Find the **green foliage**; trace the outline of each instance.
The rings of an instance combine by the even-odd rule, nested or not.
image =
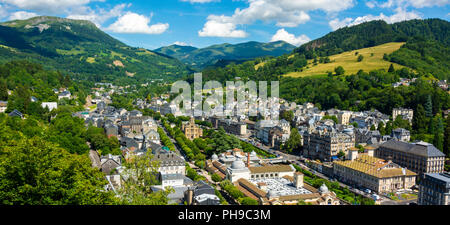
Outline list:
[[[294,118],[294,114],[293,111],[283,111],[280,116],[281,119],[284,119],[289,122],[293,122]]]
[[[301,143],[302,137],[299,132],[297,128],[292,128],[290,137],[284,146],[284,150],[285,150],[290,153],[298,151],[301,149]]]
[[[232,184],[229,180],[225,180],[220,183],[220,185],[223,189],[224,190],[233,198],[237,200],[241,198],[244,198],[245,196],[239,189]]]
[[[71,153],[84,154],[89,151],[89,147],[86,143],[86,131],[83,119],[77,118],[68,113],[60,113],[51,123],[48,131],[49,135],[49,140],[55,143],[57,143],[62,147],[66,149]]]
[[[343,67],[341,66],[339,66],[335,68],[335,71],[336,75],[339,75],[337,76],[345,74],[345,71]]]
[[[120,145],[119,141],[117,137],[113,136],[110,138],[107,137],[105,132],[104,129],[91,126],[87,129],[86,136],[86,140],[90,142],[91,146],[91,148],[95,150],[100,151],[102,155],[112,154],[115,155],[121,155],[122,153],[120,149]]]
[[[22,205],[95,205],[114,204],[116,200],[111,192],[101,191],[106,183],[101,172],[92,168],[90,161],[87,156],[72,155],[62,148],[39,137],[30,138],[23,137],[18,141],[2,142],[0,149],[0,194],[1,204]]]
[[[152,185],[159,185],[160,183],[157,177],[160,162],[152,159],[154,156],[148,151],[147,154],[142,156],[134,156],[122,165],[124,168],[123,175],[129,179],[125,179],[122,183],[122,188],[119,188],[120,204],[129,205],[168,205],[168,200],[167,195],[174,191],[172,188],[166,188],[165,190],[157,192],[153,192],[151,188]]]
[[[364,58],[364,56],[363,55],[359,55],[357,59],[357,62],[362,62]],[[391,63],[391,65],[392,65],[392,64]]]
[[[245,197],[241,199],[240,200],[241,205],[259,205],[259,202],[258,201],[253,199],[249,197]]]
[[[325,115],[327,116],[322,117],[322,120],[333,120],[337,125],[338,123],[338,118],[337,117],[333,115],[334,116]]]
[[[222,180],[222,179],[218,174],[214,173],[213,175],[212,173],[211,179],[215,182],[221,182]]]

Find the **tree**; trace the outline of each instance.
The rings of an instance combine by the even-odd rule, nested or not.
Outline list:
[[[413,122],[413,129],[419,133],[425,133],[426,129],[427,119],[425,114],[426,114],[424,107],[420,104],[418,104],[414,113]]]
[[[104,187],[107,183],[102,173],[91,167],[91,163],[89,159],[86,155],[81,156],[72,154],[54,144],[47,141],[40,137],[29,138],[23,137],[17,142],[11,142],[0,147],[2,154],[0,154],[0,194],[1,204],[22,205],[95,205],[113,204],[116,203],[113,193],[104,191]]]
[[[245,198],[242,198],[240,202],[242,206],[243,205],[259,205],[259,202],[258,201],[248,197],[243,197]]]
[[[379,131],[381,135],[386,135],[385,124],[381,121],[378,125],[378,131]]]
[[[339,75],[337,76],[345,74],[345,71],[343,67],[341,66],[339,66],[335,68],[335,71],[336,75]]]
[[[295,151],[299,151],[301,148],[301,143],[302,137],[299,132],[297,128],[293,128],[292,127],[290,136],[284,147],[285,150],[290,153]]]
[[[391,73],[395,72],[395,69],[393,64],[391,64],[388,70],[389,73]]]
[[[345,153],[342,151],[340,151],[337,156],[339,157],[337,158],[341,158],[345,157]]]
[[[450,117],[448,117],[446,121],[446,125],[444,141],[444,153],[448,156],[446,157],[450,157]]]
[[[357,62],[359,62],[363,61],[364,57],[363,55],[359,55],[357,59]]]
[[[433,110],[432,99],[430,95],[428,95],[424,107],[426,117],[431,118],[433,115]]]
[[[7,85],[6,80],[2,79],[0,79],[0,101],[7,101],[8,99],[8,89]]]
[[[370,129],[371,131],[375,131],[376,129],[375,125],[371,125]]]
[[[137,156],[133,156],[123,164],[124,170],[122,174],[124,178],[121,187],[118,192],[121,202],[119,203],[127,205],[168,205],[168,200],[167,195],[171,193],[174,190],[170,188],[156,192],[152,192],[151,186],[160,184],[159,180],[157,179],[158,169],[160,165],[159,161],[152,160],[153,156],[149,151],[145,155]]]
[[[213,175],[212,173],[211,179],[215,182],[221,182],[222,180],[222,179],[218,174],[214,173]]]
[[[294,115],[293,111],[283,111],[280,116],[282,118],[280,119],[285,119],[286,121],[291,122],[294,120]]]

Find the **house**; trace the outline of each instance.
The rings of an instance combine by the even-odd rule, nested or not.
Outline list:
[[[185,202],[189,205],[220,205],[220,199],[216,196],[215,191],[215,189],[203,181],[200,181],[195,184],[195,187],[191,188],[188,189],[185,193]]]
[[[65,99],[63,98],[70,99],[71,97],[71,93],[69,91],[65,91],[58,94],[58,100]]]
[[[0,113],[4,113],[7,109],[8,102],[6,101],[0,101]]]
[[[48,108],[49,111],[53,111],[51,110],[56,109],[58,108],[58,106],[57,102],[42,102],[41,107],[45,109],[46,108]]]
[[[8,115],[11,117],[18,117],[22,118],[24,117],[22,113],[19,111],[15,109],[10,113]]]
[[[410,140],[410,131],[407,130],[403,128],[399,128],[392,131],[392,137],[397,140],[405,142],[409,142]]]
[[[101,171],[106,175],[110,175],[113,173],[117,173],[116,169],[121,166],[121,160],[120,156],[114,156],[110,154],[106,155],[108,156],[102,156],[100,159],[101,167]]]

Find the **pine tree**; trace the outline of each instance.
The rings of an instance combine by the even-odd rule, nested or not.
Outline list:
[[[1,79],[0,82],[0,101],[7,101],[8,99],[8,91],[6,81],[3,79]]]
[[[433,116],[433,110],[432,99],[430,95],[428,95],[426,101],[425,105],[424,106],[426,118],[427,117],[429,118]]]
[[[382,122],[380,122],[378,126],[378,131],[379,131],[381,135],[386,135],[385,124]]]
[[[427,122],[426,114],[425,110],[423,106],[419,104],[416,109],[414,113],[413,122],[413,129],[419,133],[423,133],[425,131]]]
[[[450,157],[450,117],[447,118],[445,133],[444,142],[444,153],[448,156],[446,157]]]
[[[389,68],[388,72],[391,73],[395,72],[395,69],[392,63]]]
[[[443,118],[439,115],[435,117],[435,126],[433,143],[435,146],[437,148],[442,151],[444,150],[444,127],[442,119]]]

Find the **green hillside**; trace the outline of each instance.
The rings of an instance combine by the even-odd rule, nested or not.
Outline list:
[[[195,68],[202,69],[208,66],[215,65],[228,65],[228,62],[238,62],[244,60],[249,60],[266,56],[280,56],[284,54],[291,53],[295,48],[295,46],[282,41],[268,43],[250,42],[232,45],[233,44],[226,44],[215,45],[200,49],[196,49],[192,47],[180,46],[174,45],[154,50],[154,51],[174,57]]]
[[[187,74],[191,71],[176,59],[144,49],[134,48],[126,45],[108,35],[99,29],[92,23],[88,21],[66,19],[54,17],[36,17],[27,20],[6,22],[0,24],[0,62],[23,59],[42,64],[50,69],[55,69],[71,73],[80,78],[95,81],[110,81],[118,79],[126,79],[131,74],[135,74],[134,79],[161,78],[176,78]]]
[[[400,49],[401,46],[405,44],[404,42],[393,42],[373,47],[350,51],[335,55],[329,57],[330,61],[329,63],[319,62],[312,60],[308,60],[308,65],[302,72],[291,72],[285,75],[291,77],[301,77],[319,75],[326,75],[330,72],[334,72],[336,67],[341,66],[345,69],[345,74],[356,74],[359,70],[370,71],[380,69],[388,70],[388,69],[392,63],[396,69],[402,69],[404,66],[384,60],[383,57],[386,54],[390,54]],[[363,56],[362,61],[358,62],[359,56]]]

